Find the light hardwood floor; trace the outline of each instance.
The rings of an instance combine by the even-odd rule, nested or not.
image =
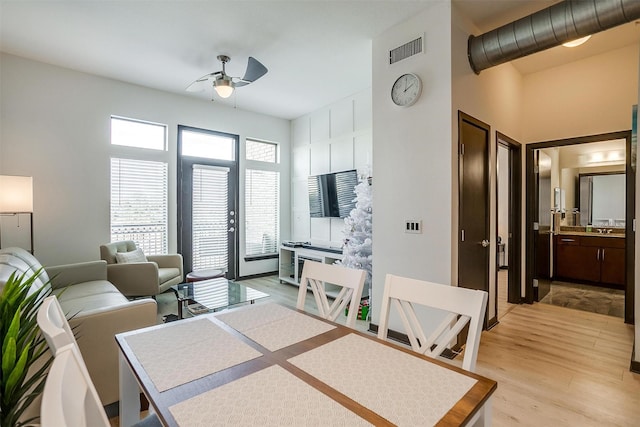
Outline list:
[[[493,426],[640,426],[640,375],[629,372],[633,338],[633,327],[626,324],[619,318],[543,304],[528,305],[511,305],[499,315],[499,324],[489,331],[483,331],[476,372],[499,382],[494,396],[493,409]],[[247,280],[242,283],[270,294],[272,299],[290,306],[295,306],[297,287],[279,283],[276,276]],[[175,299],[168,293],[158,299],[160,314],[175,311]],[[358,320],[357,329],[366,330],[369,323]],[[366,362],[363,358],[363,375],[368,372]],[[453,364],[461,364],[461,360],[453,360]],[[313,311],[312,305],[308,303],[308,310]]]

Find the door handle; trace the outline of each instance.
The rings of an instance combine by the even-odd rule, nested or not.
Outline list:
[[[600,249],[597,249],[597,261],[600,261]]]
[[[606,260],[605,259],[605,250],[603,247],[602,252],[602,261]]]
[[[234,227],[230,227],[228,231],[229,232],[234,232],[235,230],[235,228]]]
[[[485,248],[489,246],[490,244],[489,240],[485,239],[484,238],[481,242],[481,245]]]

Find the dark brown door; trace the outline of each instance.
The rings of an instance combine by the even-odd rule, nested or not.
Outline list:
[[[467,288],[489,291],[489,201],[489,174],[488,174],[490,126],[464,113],[459,112],[459,222],[458,255],[458,285]]]

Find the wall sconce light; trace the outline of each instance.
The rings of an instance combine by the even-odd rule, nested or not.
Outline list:
[[[0,175],[0,216],[18,216],[24,214],[28,214],[30,219],[30,252],[33,253],[33,177]],[[0,249],[2,246],[1,233],[0,235]]]

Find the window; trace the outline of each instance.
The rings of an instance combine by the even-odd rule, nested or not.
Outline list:
[[[245,248],[247,256],[276,255],[279,242],[280,173],[277,169],[278,157],[278,145],[273,143],[246,139],[246,157],[249,162],[245,174]]]
[[[221,135],[183,129],[181,132],[181,156],[190,156],[202,158],[233,161],[235,159],[235,152],[234,148],[236,142],[235,138]]]
[[[116,145],[158,150],[166,150],[166,126],[164,125],[111,116],[111,144]]]
[[[247,139],[246,142],[246,156],[247,160],[262,161],[262,162],[277,163],[277,144]]]
[[[133,240],[136,244],[147,255],[168,253],[168,222],[167,218],[168,206],[168,166],[166,162],[147,161],[118,158],[111,158],[111,241]]]

